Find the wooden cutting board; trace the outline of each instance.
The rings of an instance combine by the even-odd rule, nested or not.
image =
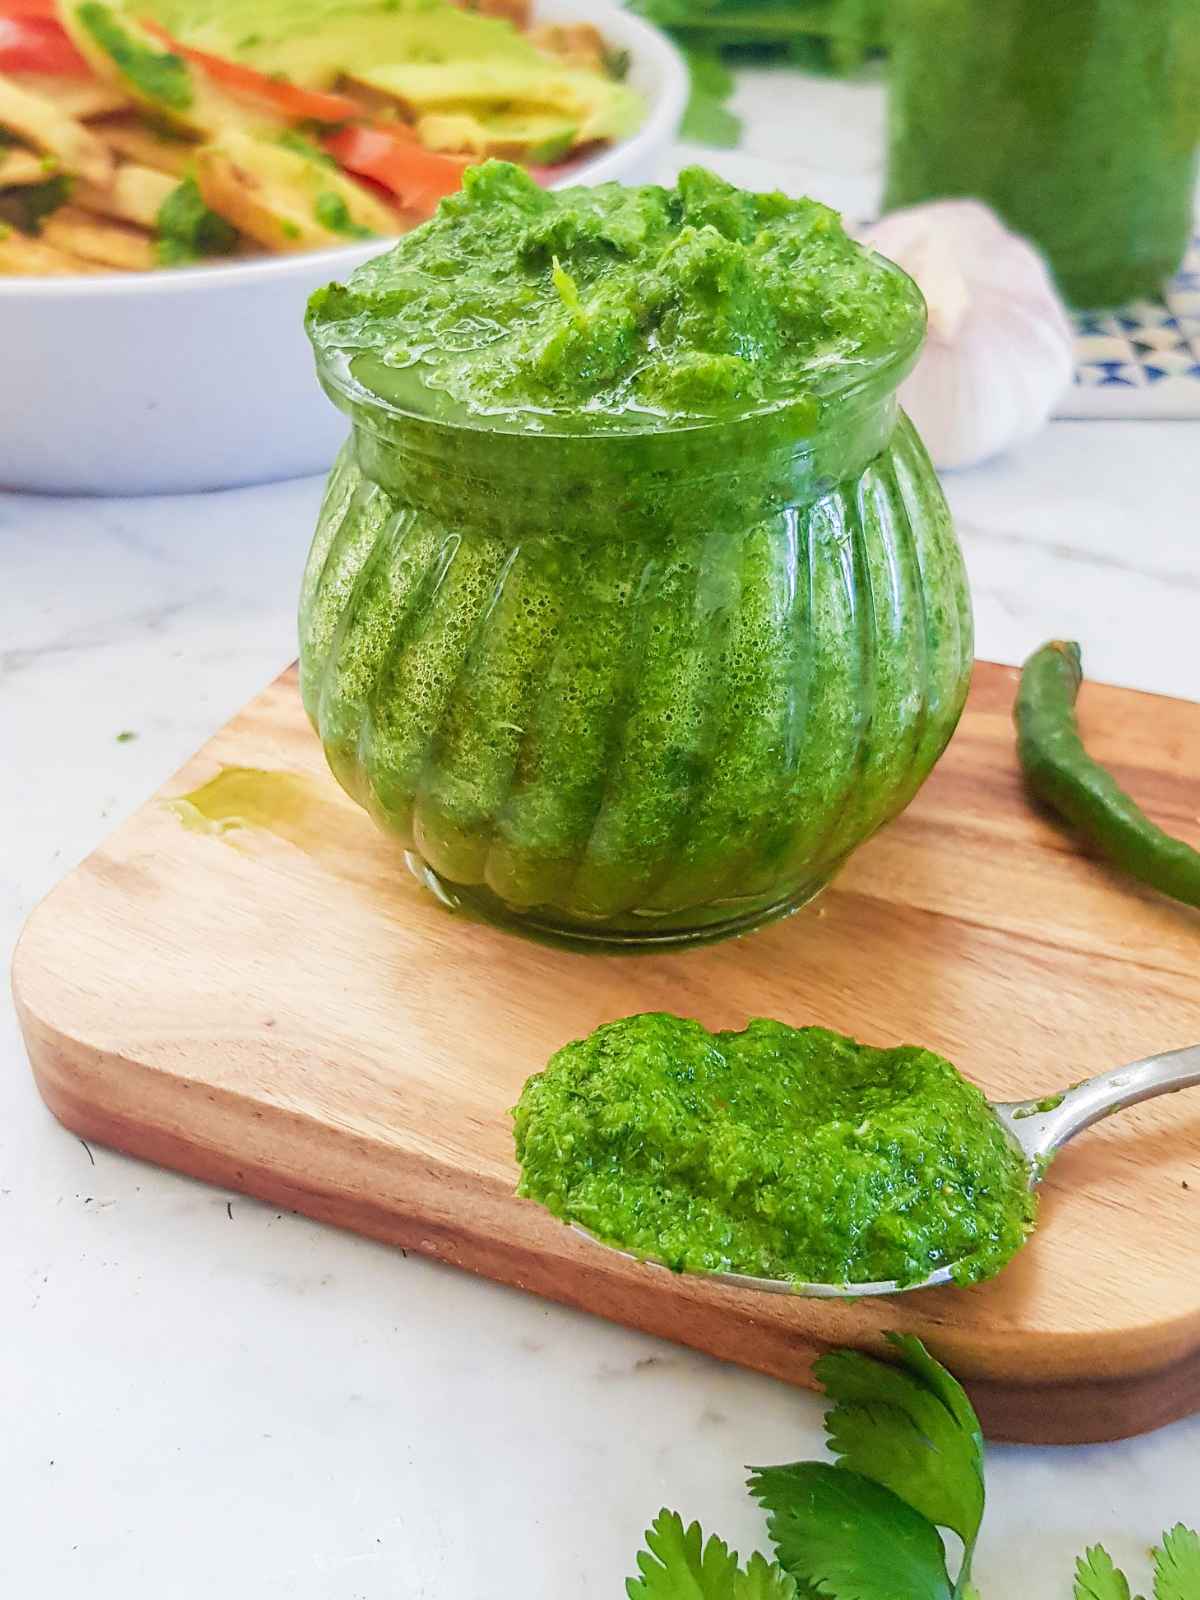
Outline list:
[[[948,1055],[995,1099],[1026,1096],[1142,1055],[1200,1041],[1200,915],[1142,891],[1092,858],[1024,795],[1009,720],[1016,673],[981,663],[966,715],[945,759],[908,813],[855,855],[833,888],[799,915],[740,940],[679,953],[627,956],[563,953],[451,914],[415,883],[397,850],[335,786],[301,711],[294,668],[265,691],[47,898],[28,923],[15,960],[15,994],[38,1084],[56,1116],[83,1136],[804,1385],[814,1354],[834,1344],[877,1348],[883,1329],[913,1330],[968,1382],[992,1437],[1040,1442],[1100,1440],[1143,1431],[1200,1407],[1200,1092],[1127,1111],[1062,1154],[1045,1186],[1042,1231],[997,1281],[850,1305],[739,1293],[601,1252],[515,1194],[509,1111],[525,1079],[561,1044],[616,1016],[660,1007],[696,1016],[712,1028],[738,1027],[756,1014],[827,1025],[881,1044],[916,1040]],[[1200,844],[1200,706],[1090,685],[1080,702],[1086,737],[1164,825]],[[297,773],[298,812],[275,831],[193,832],[164,803],[235,765]]]

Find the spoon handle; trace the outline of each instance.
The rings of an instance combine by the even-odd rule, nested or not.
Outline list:
[[[1031,1162],[1043,1161],[1080,1132],[1113,1113],[1143,1101],[1200,1084],[1200,1044],[1152,1056],[1086,1080],[1065,1091],[1057,1103],[1041,1110],[1037,1101],[1007,1103],[994,1108]]]

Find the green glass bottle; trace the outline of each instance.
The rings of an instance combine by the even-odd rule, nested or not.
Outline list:
[[[1183,258],[1193,223],[1200,123],[1200,0],[893,0],[888,173],[884,208],[889,210],[934,198],[970,196],[982,199],[1043,250],[1068,301],[1081,308],[1096,308],[1156,295]]]

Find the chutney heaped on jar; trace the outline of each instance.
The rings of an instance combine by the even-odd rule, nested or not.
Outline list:
[[[308,324],[323,385],[353,424],[326,491],[301,598],[301,680],[305,704],[335,774],[446,896],[516,929],[621,944],[672,942],[736,932],[801,905],[826,883],[851,850],[907,804],[943,750],[963,707],[972,654],[970,610],[960,553],[935,474],[894,393],[918,353],[925,322],[919,291],[897,268],[853,244],[833,212],[811,201],[741,192],[698,168],[682,173],[676,188],[603,186],[546,193],[517,168],[494,162],[473,170],[433,220],[310,302]]]

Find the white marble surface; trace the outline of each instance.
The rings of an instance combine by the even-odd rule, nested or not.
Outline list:
[[[742,1465],[818,1454],[821,1410],[815,1398],[631,1333],[142,1166],[69,1137],[38,1103],[12,1013],[0,1011],[0,1594],[97,1600],[209,1600],[213,1594],[294,1600],[616,1599],[646,1523],[665,1502],[747,1548],[762,1540],[761,1522],[741,1489]],[[293,596],[320,486],[310,481],[189,499],[95,502],[0,498],[0,717],[6,761],[0,792],[0,942],[7,953],[34,902],[293,655]],[[948,482],[974,582],[980,653],[1013,663],[1050,633],[1080,636],[1093,676],[1200,699],[1195,629],[1200,583],[1194,512],[1200,492],[1200,434],[1195,424],[1057,424],[1016,455]],[[1067,1600],[1073,1555],[1096,1536],[1133,1564],[1167,1522],[1200,1519],[1200,1420],[1122,1445],[1065,1450],[993,1449],[979,1580],[985,1599]],[[793,79],[746,81],[741,100],[754,114],[744,150],[719,161],[732,177],[806,188],[853,209],[869,209],[878,183],[880,104],[876,90]]]

